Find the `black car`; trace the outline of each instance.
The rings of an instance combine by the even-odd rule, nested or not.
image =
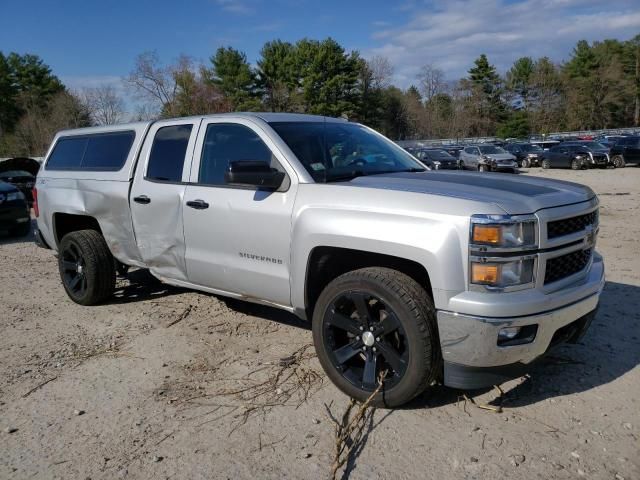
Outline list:
[[[532,166],[540,166],[541,163],[544,156],[544,150],[539,145],[528,143],[517,143],[509,143],[503,148],[515,156],[519,166],[522,168],[528,168]]]
[[[564,142],[560,145],[571,148],[582,147],[583,151],[587,152],[589,156],[587,159],[587,167],[592,168],[607,168],[610,164],[609,148],[597,142],[589,140],[578,140],[576,141],[570,141]]]
[[[0,231],[4,232],[8,231],[10,235],[17,236],[26,236],[30,231],[31,227],[30,210],[23,193],[13,185],[0,181]]]
[[[458,169],[458,160],[443,149],[431,148],[433,149],[421,149],[413,154],[424,164],[430,168],[437,170],[446,169]]]
[[[579,145],[557,145],[544,152],[544,158],[542,161],[542,166],[544,169],[555,168],[569,168],[576,170],[587,169],[590,161],[589,152],[583,147]]]
[[[33,203],[32,190],[35,184],[35,177],[29,172],[21,170],[9,170],[11,171],[0,172],[0,181],[2,181],[11,184],[19,189],[24,195],[29,204]]]
[[[619,139],[616,143],[610,150],[610,155],[613,165],[618,168],[624,167],[628,163],[634,163],[638,166],[640,166],[640,136],[630,136]]]
[[[464,148],[464,146],[458,145],[443,145],[441,148],[451,155],[457,159],[459,158],[460,153]]]

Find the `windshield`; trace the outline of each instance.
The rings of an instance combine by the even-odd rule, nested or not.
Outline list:
[[[269,124],[290,148],[316,182],[327,182],[350,179],[358,176],[408,171],[425,171],[424,167],[412,156],[394,143],[358,124],[337,122],[276,122]]]
[[[544,150],[538,145],[528,144],[529,145],[524,145],[522,146],[522,150],[526,152],[539,152]]]
[[[449,153],[444,150],[425,150],[424,153],[427,158],[435,160],[455,160],[455,158],[449,154]]]
[[[479,149],[482,154],[498,154],[507,153],[504,149],[491,145],[487,145],[489,146],[480,146],[478,147]]]
[[[605,150],[609,148],[605,146],[600,143],[596,142],[587,142],[583,144],[583,145],[588,148],[598,150]]]

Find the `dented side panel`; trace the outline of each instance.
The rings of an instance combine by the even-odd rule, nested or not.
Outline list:
[[[129,265],[143,266],[132,230],[132,222],[128,200],[129,188],[130,184],[126,181],[107,181],[84,179],[60,178],[38,178],[37,183],[40,211],[38,226],[48,245],[57,250],[57,245],[54,221],[54,214],[68,214],[89,216],[96,219],[111,251],[118,260]]]

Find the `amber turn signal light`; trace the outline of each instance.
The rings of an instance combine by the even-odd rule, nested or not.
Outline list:
[[[502,230],[500,226],[490,225],[474,225],[472,239],[473,243],[486,244],[501,244],[501,236]]]
[[[471,282],[477,284],[487,284],[492,285],[498,283],[499,271],[499,266],[494,264],[490,264],[472,263],[472,269]]]

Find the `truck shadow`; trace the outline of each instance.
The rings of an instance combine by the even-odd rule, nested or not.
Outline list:
[[[104,303],[112,305],[131,303],[170,296],[193,291],[162,283],[145,269],[133,269],[126,276],[127,283],[117,286],[112,298]],[[310,322],[303,321],[294,315],[281,309],[226,297],[222,297],[202,292],[197,292],[202,295],[209,295],[216,298],[222,302],[229,308],[238,313],[248,315],[294,327],[310,330],[311,326]]]
[[[105,304],[112,305],[123,304],[165,297],[186,292],[188,290],[164,284],[150,274],[148,270],[144,269],[136,269],[129,272],[126,276],[127,284],[123,285],[117,285],[114,294]]]
[[[637,308],[637,300],[640,296],[640,287],[613,282],[607,282],[602,294],[598,313],[586,335],[579,344],[571,345],[562,345],[550,352],[532,367],[530,372],[521,383],[510,389],[503,388],[506,393],[489,403],[492,405],[501,405],[506,408],[529,405],[551,398],[583,392],[614,381],[633,369],[640,364],[640,312]],[[428,390],[424,395],[412,403],[408,408],[434,407],[457,402],[462,395],[461,391],[438,386]],[[491,389],[464,392],[471,398],[486,392]]]

